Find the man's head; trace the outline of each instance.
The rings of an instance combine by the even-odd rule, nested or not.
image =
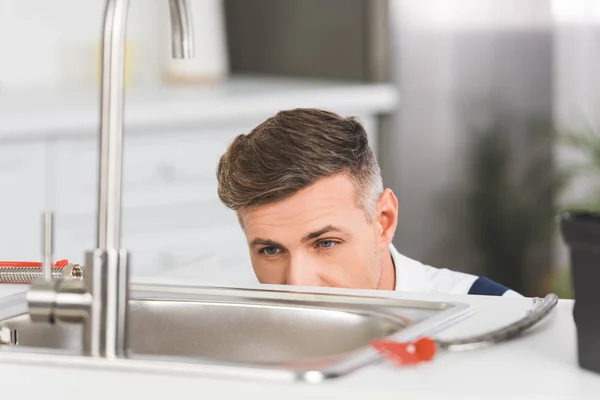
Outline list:
[[[362,125],[355,118],[345,118],[333,113],[316,109],[297,109],[282,111],[262,123],[246,135],[239,135],[220,159],[217,170],[219,197],[225,205],[236,211],[248,241],[252,265],[258,280],[263,283],[374,289],[393,289],[394,274],[388,248],[395,232],[397,216],[397,200],[389,189],[383,190],[380,170]]]

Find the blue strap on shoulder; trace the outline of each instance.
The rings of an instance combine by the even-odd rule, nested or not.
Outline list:
[[[479,295],[498,296],[502,296],[509,288],[497,283],[486,277],[480,276],[472,285],[468,293],[470,295]]]

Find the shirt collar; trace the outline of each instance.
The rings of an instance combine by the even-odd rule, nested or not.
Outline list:
[[[392,264],[394,268],[394,277],[395,275],[394,290],[396,290],[399,286],[399,280],[398,282],[399,272],[397,266],[398,264],[399,266],[399,254],[391,242],[389,246],[388,246],[390,253],[392,261]]]

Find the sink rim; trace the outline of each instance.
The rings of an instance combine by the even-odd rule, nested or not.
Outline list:
[[[415,300],[363,295],[241,288],[232,288],[211,286],[155,284],[131,284],[130,299],[136,301],[154,301],[158,300],[212,303],[215,299],[221,303],[262,304],[279,307],[326,309],[341,312],[365,313],[393,319],[406,327],[387,337],[388,340],[409,341],[424,335],[429,335],[457,322],[470,314],[471,306],[465,303]],[[62,366],[83,366],[135,371],[154,371],[166,373],[198,374],[205,376],[227,377],[292,381],[317,382],[345,375],[382,359],[376,350],[367,345],[345,353],[336,360],[319,368],[302,368],[302,363],[287,365],[258,364],[225,362],[207,358],[136,354],[113,360],[86,357],[68,350],[0,345],[0,360]],[[419,322],[411,321],[387,312],[376,307],[405,307],[438,310],[438,314]],[[320,305],[337,305],[332,308]]]

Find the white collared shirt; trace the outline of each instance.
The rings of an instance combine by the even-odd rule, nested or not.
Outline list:
[[[396,278],[395,287],[395,291],[424,292],[439,292],[451,294],[471,294],[505,296],[515,296],[522,297],[520,294],[497,283],[492,281],[487,278],[447,269],[440,269],[426,265],[411,259],[399,253],[391,243],[389,247],[395,269],[395,274]]]

